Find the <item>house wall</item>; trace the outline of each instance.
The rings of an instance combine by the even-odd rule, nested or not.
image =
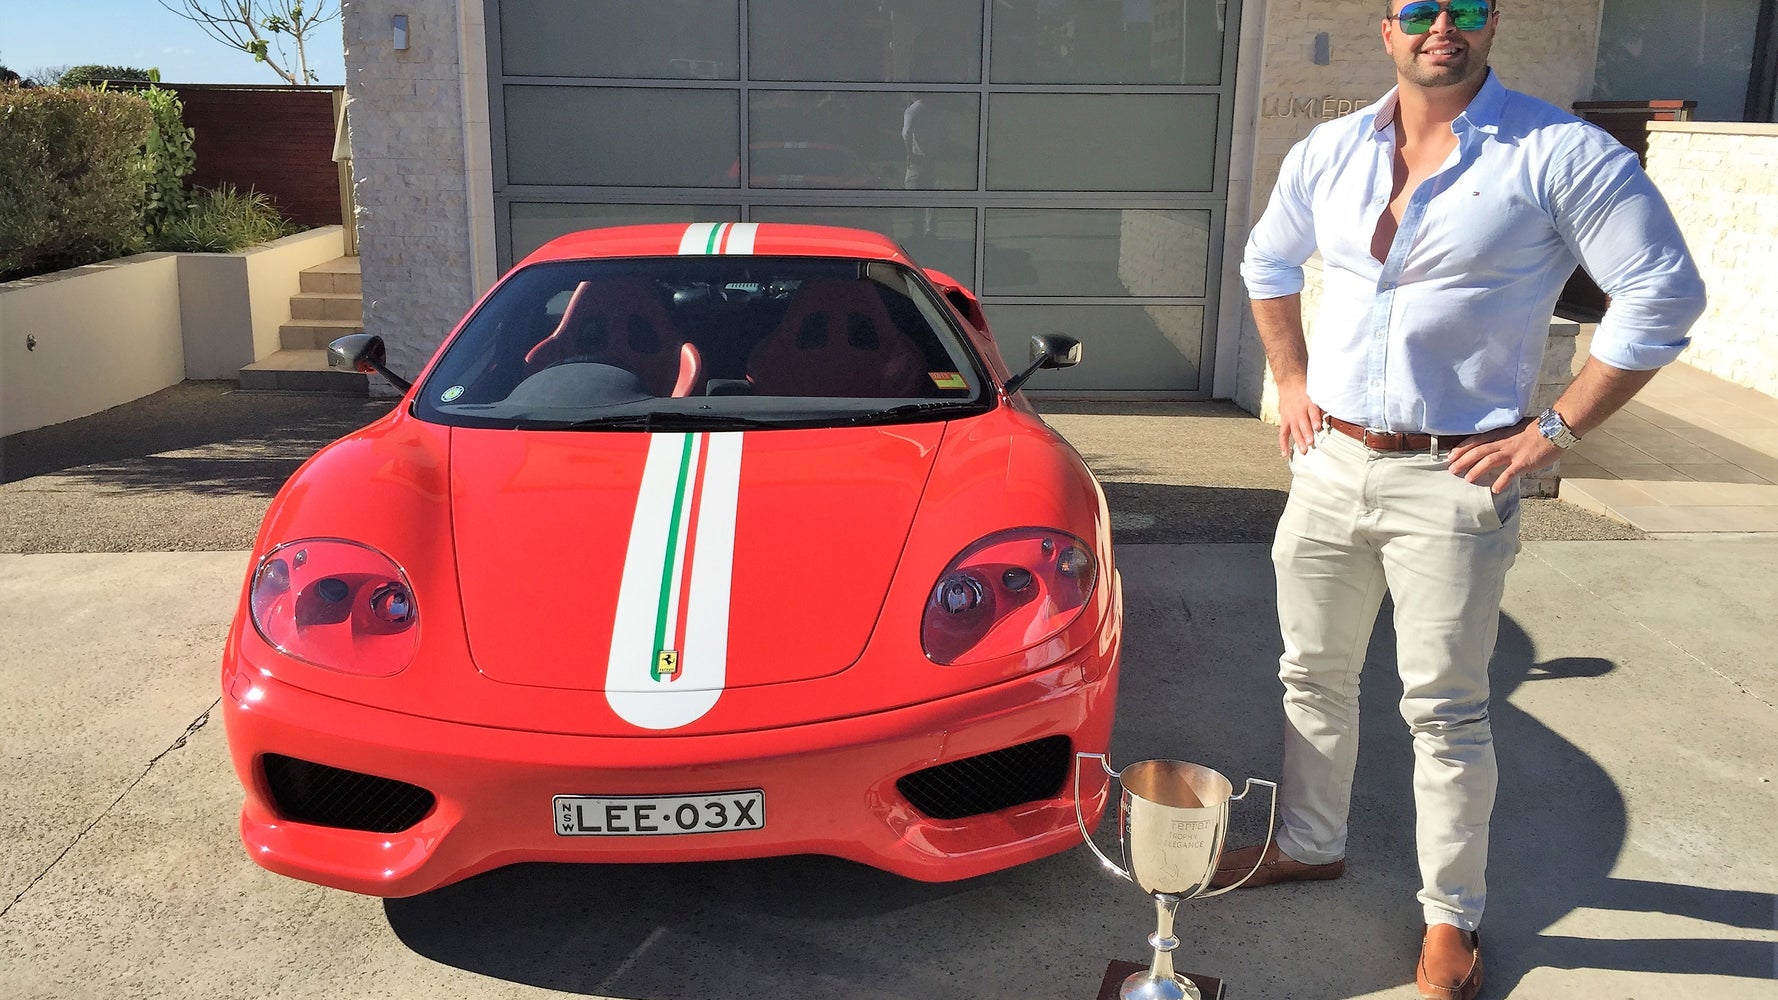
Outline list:
[[[481,53],[485,40],[478,3],[447,0],[348,0],[343,5],[350,135],[363,288],[365,331],[384,337],[392,370],[415,374],[472,303],[478,290],[477,269],[487,270],[479,255],[493,252],[491,229],[472,207],[471,172],[491,203],[491,176],[487,174],[485,81],[479,101],[464,99],[478,84],[465,81],[465,47]],[[408,16],[408,50],[393,50],[391,20],[396,13]],[[472,153],[466,144],[480,123],[480,153]]]
[[[1772,266],[1778,235],[1778,123],[1650,122],[1647,169],[1672,208],[1707,286],[1707,310],[1692,330],[1693,344],[1681,357],[1682,361],[1724,379],[1778,398],[1778,323],[1771,304],[1778,300],[1778,274]]]

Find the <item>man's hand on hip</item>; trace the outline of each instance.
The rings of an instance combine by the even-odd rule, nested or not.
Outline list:
[[[1316,435],[1324,423],[1324,412],[1310,399],[1304,385],[1298,383],[1278,386],[1279,440],[1281,454],[1289,458],[1293,440],[1300,453],[1306,453],[1314,444]]]
[[[1497,494],[1507,490],[1517,478],[1529,472],[1550,466],[1563,455],[1563,450],[1552,443],[1540,433],[1534,420],[1524,420],[1514,425],[1474,435],[1450,451],[1449,470],[1471,483],[1484,484],[1492,477],[1492,491]]]

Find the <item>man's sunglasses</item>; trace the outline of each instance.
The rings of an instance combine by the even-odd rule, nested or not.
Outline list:
[[[1404,34],[1417,35],[1430,32],[1442,12],[1450,12],[1454,27],[1463,31],[1476,31],[1485,27],[1491,15],[1491,3],[1487,0],[1451,0],[1447,3],[1440,3],[1433,0],[1421,0],[1405,5],[1398,14],[1390,15],[1386,19],[1396,20]]]

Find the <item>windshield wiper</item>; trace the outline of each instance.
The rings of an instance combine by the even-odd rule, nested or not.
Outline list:
[[[728,429],[737,430],[782,427],[784,423],[728,414],[649,411],[645,413],[606,415],[565,422],[536,425],[541,429],[582,430],[587,429],[670,431],[683,429]]]
[[[982,413],[988,408],[981,400],[931,400],[922,402],[902,404],[859,414],[847,419],[844,423],[856,425],[898,421],[913,416],[954,410],[963,413]]]

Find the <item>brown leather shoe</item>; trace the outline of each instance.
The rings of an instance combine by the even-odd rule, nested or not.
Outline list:
[[[1483,974],[1479,932],[1466,932],[1451,924],[1430,924],[1426,930],[1416,976],[1416,983],[1421,1000],[1474,1000],[1480,992]],[[1455,981],[1455,985],[1443,985]]]
[[[1220,889],[1236,883],[1253,870],[1253,874],[1240,888],[1253,888],[1284,882],[1338,879],[1346,869],[1344,859],[1322,864],[1307,864],[1288,857],[1276,843],[1266,844],[1264,858],[1255,872],[1255,862],[1260,860],[1261,844],[1223,852],[1210,883],[1211,889]]]

